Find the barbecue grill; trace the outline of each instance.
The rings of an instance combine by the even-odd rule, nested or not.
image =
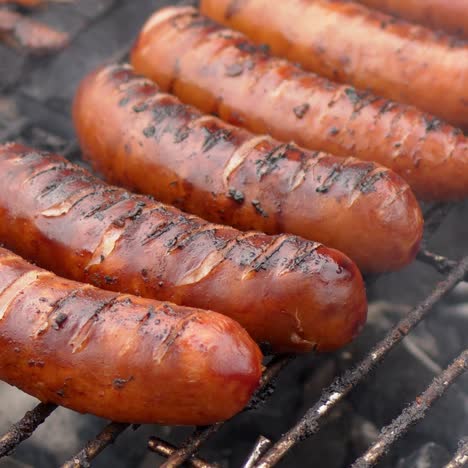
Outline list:
[[[400,370],[383,362],[387,355],[405,346],[430,369],[435,377],[432,382],[417,382],[418,394],[407,395],[393,394],[390,415],[382,416],[381,430],[364,441],[362,449],[353,460],[345,459],[344,464],[361,468],[389,462],[385,456],[390,452],[393,467],[399,458],[398,440],[406,436],[411,427],[430,414],[432,405],[441,398],[455,397],[459,399],[458,418],[461,422],[451,437],[452,454],[442,463],[429,466],[468,467],[468,412],[467,379],[460,376],[468,369],[468,313],[462,312],[461,322],[467,327],[460,343],[451,343],[448,349],[458,348],[442,369],[412,338],[415,327],[430,316],[439,302],[444,302],[443,310],[458,306],[448,304],[446,298],[457,285],[468,281],[468,256],[463,257],[461,247],[455,250],[462,260],[452,260],[431,250],[434,245],[447,246],[453,227],[463,223],[464,205],[437,204],[425,207],[426,230],[422,249],[418,255],[417,265],[404,272],[366,278],[371,300],[375,301],[383,296],[397,296],[399,302],[417,304],[411,308],[401,307],[381,327],[383,339],[372,338],[373,347],[362,337],[336,358],[328,356],[282,356],[270,357],[263,375],[261,387],[244,413],[228,422],[198,428],[177,446],[159,435],[147,437],[139,432],[150,434],[154,427],[140,428],[131,442],[140,441],[141,451],[148,449],[166,459],[164,467],[176,467],[186,463],[197,468],[217,466],[199,453],[203,446],[227,431],[232,450],[238,451],[237,443],[242,440],[243,466],[267,468],[278,464],[286,455],[302,450],[299,444],[325,433],[340,445],[340,434],[329,430],[330,417],[343,419],[346,430],[346,411],[338,411],[349,398],[354,402],[371,396],[375,406],[386,400],[363,380],[378,379],[384,373],[398,381],[402,374],[411,376],[410,363],[400,362]],[[19,53],[0,46],[0,57],[3,71],[0,76],[0,141],[19,140],[40,148],[61,152],[71,159],[80,162],[69,115],[70,102],[78,80],[101,62],[125,59],[132,41],[147,16],[157,8],[177,2],[152,0],[78,0],[73,4],[55,5],[31,14],[35,17],[70,34],[71,44],[67,49],[48,57],[32,58],[26,52]],[[57,409],[55,405],[40,403],[0,437],[0,459],[11,454],[36,431],[44,423],[52,434],[55,429],[51,416]],[[105,427],[77,453],[71,455],[63,467],[88,467],[104,451],[115,450],[110,447],[122,434],[132,430],[131,424],[95,422]],[[274,392],[276,380],[301,367],[301,379],[311,388],[306,407],[298,408],[303,415],[288,428],[285,424],[292,409],[282,404],[281,395],[287,382]],[[234,433],[262,416],[270,408],[283,423],[278,431],[285,433],[277,439],[258,432],[256,441],[247,447],[245,441]],[[407,289],[416,287],[410,279],[421,272],[419,297]],[[446,228],[446,239],[431,241],[442,226]],[[222,451],[213,450],[210,459],[223,459]],[[308,379],[320,367],[326,375]],[[300,466],[286,458],[282,466]],[[376,301],[370,310],[370,317],[381,303]],[[302,458],[304,466],[310,466],[310,459]],[[434,339],[443,332],[433,329]],[[420,448],[412,441],[411,452]],[[181,430],[178,438],[187,434],[187,430]],[[433,441],[422,439],[419,446]],[[150,459],[154,465],[158,459],[154,455]],[[401,460],[399,466],[420,466],[406,464]],[[453,213],[458,213],[458,220],[454,220]]]

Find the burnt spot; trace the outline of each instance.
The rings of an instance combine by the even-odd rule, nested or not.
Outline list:
[[[364,178],[358,186],[359,191],[364,194],[374,192],[376,191],[376,183],[385,177],[386,172],[377,172],[377,173],[369,177]]]
[[[380,99],[366,91],[359,91],[352,87],[348,87],[343,91],[353,106],[353,113],[351,118],[355,118],[362,109]]]
[[[426,116],[424,117],[425,129],[427,133],[428,133],[432,131],[436,131],[440,129],[443,123],[440,119],[436,118],[429,118]]]
[[[177,144],[182,142],[188,138],[191,132],[190,128],[186,126],[182,126],[184,127],[181,127],[175,132],[174,137],[174,143]]]
[[[214,129],[210,128],[206,125],[203,128],[206,134],[205,139],[202,146],[202,151],[206,152],[210,150],[219,143],[229,141],[231,137],[232,133],[228,130],[223,128],[215,127]]]
[[[147,138],[153,137],[155,134],[156,130],[154,126],[148,126],[150,127],[146,127],[143,131],[143,135]]]
[[[120,107],[124,107],[129,103],[130,99],[131,98],[127,96],[123,98],[119,101],[118,106]]]
[[[396,107],[397,107],[397,104],[391,101],[387,100],[380,108],[379,110],[379,114],[384,114],[390,111]]]
[[[173,308],[167,303],[164,303],[161,308],[162,312],[169,316],[176,316],[177,314]]]
[[[134,379],[133,375],[126,379],[118,378],[114,379],[112,385],[115,390],[122,390],[128,383]]]
[[[135,113],[138,113],[146,111],[148,108],[148,107],[147,103],[141,103],[133,106],[133,108],[132,108]]]
[[[256,45],[246,40],[243,40],[235,45],[235,47],[239,50],[248,54],[268,54],[270,49],[269,50],[269,46],[262,44],[264,45]]]
[[[225,67],[225,75],[229,77],[235,77],[239,76],[243,73],[244,69],[244,64],[242,63],[232,63],[234,64],[230,64]]]
[[[293,108],[293,111],[296,116],[298,119],[302,119],[310,109],[310,105],[307,103],[303,103],[305,104],[302,104]]]
[[[256,166],[256,174],[259,181],[265,176],[275,171],[278,167],[279,162],[286,157],[289,146],[288,144],[283,144],[273,148],[263,159],[260,159],[255,162]]]
[[[263,217],[267,219],[268,215],[261,205],[261,204],[259,200],[256,199],[251,202],[253,206],[255,209],[255,211]]]
[[[319,193],[327,193],[335,182],[339,179],[342,173],[342,169],[343,169],[341,164],[334,164],[330,173],[325,179],[321,185],[316,188],[316,192]]]
[[[105,283],[109,285],[111,285],[117,283],[117,278],[111,276],[105,275],[104,278]]]
[[[61,312],[60,312],[56,314],[53,320],[52,327],[53,329],[58,331],[66,321],[67,321],[68,317],[67,315]]]
[[[146,205],[146,203],[141,201],[138,201],[132,209],[126,213],[119,217],[114,220],[113,219],[112,225],[113,225],[120,228],[124,227],[126,220],[130,219],[130,220],[134,221],[139,218],[142,213],[143,209]]]
[[[243,193],[240,191],[234,188],[230,188],[228,191],[228,197],[234,200],[236,203],[241,204],[245,201],[245,197]]]
[[[339,134],[340,130],[336,127],[334,127],[334,126],[330,128],[329,133],[330,136],[335,136]]]
[[[158,226],[145,237],[147,238],[143,241],[142,245],[145,245],[150,242],[158,238],[166,233],[172,229],[172,227],[176,226],[177,225],[173,222],[165,222]]]

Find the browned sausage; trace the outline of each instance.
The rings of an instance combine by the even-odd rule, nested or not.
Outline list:
[[[55,30],[44,24],[14,11],[0,9],[0,40],[1,40],[12,46],[27,50],[29,52],[37,54],[45,54],[59,50],[66,46],[68,42],[68,35],[59,31]]]
[[[30,264],[7,250],[0,248],[0,379],[21,389],[44,402],[52,402],[83,413],[90,413],[121,422],[177,424],[208,424],[229,418],[244,407],[258,384],[261,373],[261,353],[249,336],[236,322],[219,314],[101,290],[91,286],[64,279]]]
[[[387,13],[436,29],[441,29],[453,34],[468,38],[468,2],[465,0],[358,0],[359,2]]]
[[[468,43],[450,36],[437,33],[418,25],[408,23],[345,0],[282,0],[273,4],[268,0],[201,0],[201,11],[216,20],[245,33],[258,43],[265,43],[271,46],[273,52],[302,64],[308,69],[335,81],[349,83],[361,89],[369,89],[384,97],[414,105],[423,110],[438,116],[457,126],[468,127]]]
[[[388,169],[353,159],[339,158],[328,154],[308,152],[292,144],[280,143],[267,136],[256,136],[182,104],[173,96],[161,93],[155,85],[133,74],[129,67],[116,66],[98,70],[85,79],[76,96],[74,107],[74,120],[80,142],[86,156],[111,181],[153,195],[158,199],[215,222],[233,225],[242,229],[254,229],[269,233],[289,232],[318,241],[345,252],[365,271],[380,271],[401,268],[414,258],[421,238],[423,222],[419,206],[407,184]]]
[[[408,106],[357,91],[352,86],[336,84],[280,59],[269,56],[262,48],[255,47],[243,34],[226,29],[199,15],[194,8],[170,7],[156,13],[143,29],[133,49],[132,63],[136,71],[156,81],[163,90],[174,93],[183,101],[209,113],[214,113],[230,123],[240,125],[256,133],[268,133],[282,141],[293,141],[309,149],[325,151],[341,156],[352,155],[364,160],[373,160],[395,171],[405,178],[417,195],[424,199],[448,200],[468,196],[468,140],[461,132],[433,117]]]
[[[221,312],[239,321],[256,340],[269,342],[276,351],[333,350],[350,341],[359,331],[365,320],[367,307],[363,282],[357,267],[345,256],[339,252],[291,235],[273,236],[253,232],[241,233],[233,228],[212,224],[155,201],[150,197],[134,195],[122,189],[106,185],[81,168],[56,155],[38,152],[17,144],[0,146],[0,172],[2,176],[2,189],[0,193],[0,241],[27,258],[63,276],[89,283],[108,289]]]

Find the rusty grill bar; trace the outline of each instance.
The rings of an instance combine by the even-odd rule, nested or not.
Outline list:
[[[384,359],[431,311],[434,306],[462,281],[468,281],[468,256],[457,262],[427,250],[427,241],[440,226],[454,205],[450,204],[433,204],[425,214],[425,237],[417,259],[433,268],[445,278],[435,288],[432,293],[423,300],[390,330],[384,338],[359,363],[339,377],[328,387],[324,389],[320,398],[306,413],[276,444],[260,435],[245,463],[243,468],[271,468],[295,445],[318,432],[326,417],[348,393],[366,378]],[[440,374],[426,390],[389,425],[383,428],[377,441],[352,466],[357,468],[374,466],[398,438],[402,437],[413,424],[423,418],[432,405],[468,367],[468,350],[464,350],[447,369]],[[219,466],[207,462],[196,456],[200,447],[227,423],[220,423],[210,426],[197,428],[179,449],[158,437],[151,437],[148,442],[148,449],[167,458],[163,468],[175,468],[186,462],[196,468],[209,468]],[[0,459],[10,454],[38,428],[57,407],[51,404],[40,403],[0,438]],[[61,466],[68,468],[87,467],[101,452],[112,444],[131,425],[111,422],[92,440],[85,445],[82,450]],[[263,374],[260,388],[246,410],[252,409],[266,401],[273,391],[272,384],[281,371],[293,360],[294,356],[278,356],[272,358]],[[0,141],[18,138],[32,123],[26,118],[20,117],[0,133]],[[462,439],[457,452],[445,468],[460,468],[468,465],[468,439]],[[63,152],[68,158],[79,150],[76,142],[71,142]],[[119,61],[127,56],[129,48],[124,47],[112,56],[112,61]],[[189,0],[181,3],[196,3]],[[368,278],[371,283],[376,278]]]
[[[444,468],[462,468],[468,466],[468,438],[467,438],[460,441],[458,450],[454,457]]]

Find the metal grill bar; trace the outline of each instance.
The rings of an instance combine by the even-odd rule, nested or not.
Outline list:
[[[129,424],[123,423],[114,423],[110,423],[100,432],[96,438],[88,442],[84,448],[76,455],[71,459],[65,462],[62,466],[62,468],[87,468],[90,466],[90,462],[98,456],[106,447],[115,442],[118,436],[124,432],[129,426]]]
[[[431,252],[426,250],[422,250],[418,253],[417,258],[418,260],[431,266],[435,269],[440,273],[444,275],[449,273],[457,264],[457,262],[449,259],[445,257]]]
[[[219,423],[215,425],[199,428],[189,437],[182,447],[173,453],[161,468],[174,468],[179,466],[189,459],[200,447],[203,443],[220,430],[224,423]],[[259,403],[263,402],[268,395],[265,395],[274,380],[279,373],[294,357],[289,355],[277,357],[272,359],[262,376],[260,387],[254,396],[251,403],[248,408],[256,407]]]
[[[40,403],[32,410],[27,412],[23,418],[12,426],[7,433],[0,438],[0,458],[8,455],[22,442],[30,437],[40,424],[41,425],[46,419],[58,406],[51,404]]]
[[[468,369],[468,350],[465,350],[444,372],[435,378],[430,386],[408,407],[390,424],[382,429],[379,437],[363,456],[356,460],[351,468],[370,468],[375,466],[388,451],[390,447],[410,429],[410,427],[423,418],[428,410],[446,391],[452,383]]]
[[[434,305],[438,302],[460,282],[464,279],[468,271],[468,257],[465,257],[449,275],[445,280],[438,284],[430,296],[417,306],[389,332],[383,340],[379,342],[365,358],[351,370],[346,372],[342,377],[338,377],[323,393],[321,399],[305,414],[303,418],[280,439],[267,453],[260,461],[257,467],[268,468],[276,464],[294,445],[318,432],[321,423],[324,418],[357,384],[361,382],[408,333],[430,312]]]
[[[162,456],[169,457],[176,451],[176,447],[166,442],[159,438],[155,437],[151,437],[148,443],[148,448],[152,451]],[[192,457],[187,460],[188,464],[195,468],[219,468],[219,464],[210,464],[205,461],[195,457]]]
[[[253,468],[257,462],[266,452],[270,448],[272,444],[270,440],[265,437],[261,435],[258,439],[251,454],[245,463],[243,468]]]
[[[461,440],[459,444],[459,448],[454,457],[444,468],[463,468],[468,466],[468,438],[464,438],[466,439]]]

